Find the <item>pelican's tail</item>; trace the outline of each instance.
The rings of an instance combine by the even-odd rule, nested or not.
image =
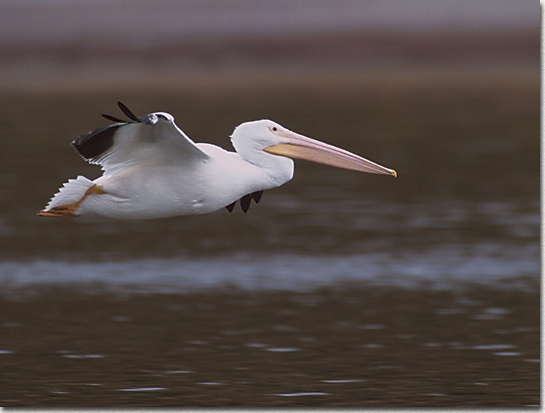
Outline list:
[[[102,187],[95,184],[84,176],[79,176],[75,179],[69,179],[52,198],[45,208],[37,214],[40,216],[59,217],[71,217],[78,216],[77,210],[83,200],[91,193],[103,193]]]

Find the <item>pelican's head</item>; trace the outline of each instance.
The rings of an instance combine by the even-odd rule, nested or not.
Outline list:
[[[249,162],[264,166],[270,162],[273,162],[270,156],[281,159],[289,158],[306,160],[345,169],[369,173],[397,176],[396,172],[350,152],[336,147],[304,136],[291,131],[270,120],[260,120],[256,121],[243,123],[236,128],[231,136],[233,145],[242,158]],[[265,157],[257,155],[264,152],[269,156]]]

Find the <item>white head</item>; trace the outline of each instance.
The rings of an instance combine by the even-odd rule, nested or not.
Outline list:
[[[280,134],[290,132],[278,124],[270,120],[259,120],[257,121],[245,122],[236,127],[231,136],[231,140],[234,147],[242,159],[259,167],[265,170],[270,177],[280,185],[288,181],[293,177],[294,167],[294,163],[292,159],[267,153],[265,150],[272,145],[283,143]]]
[[[293,161],[288,158],[302,159],[335,167],[369,173],[390,175],[397,176],[396,172],[345,150],[304,136],[291,131],[270,120],[257,120],[259,121],[246,122],[236,127],[231,137],[232,144],[242,159],[265,169],[271,174],[291,175],[284,182],[292,178],[293,172]]]

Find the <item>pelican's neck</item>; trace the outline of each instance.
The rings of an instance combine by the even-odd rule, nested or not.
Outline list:
[[[237,151],[242,159],[247,162],[262,169],[271,180],[278,186],[279,186],[287,182],[293,178],[294,170],[294,161],[291,159],[286,157],[269,154],[260,150],[258,151],[250,151],[250,153],[246,153],[246,151],[239,152]]]

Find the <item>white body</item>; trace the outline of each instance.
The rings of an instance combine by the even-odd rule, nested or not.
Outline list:
[[[135,166],[112,175],[105,175],[92,182],[103,187],[106,194],[90,196],[83,201],[78,211],[81,215],[94,213],[113,218],[131,218],[136,219],[166,217],[170,216],[207,213],[221,209],[248,194],[256,191],[274,188],[290,180],[293,175],[293,161],[286,159],[292,166],[281,176],[269,176],[265,170],[245,161],[236,153],[227,151],[216,146],[198,143],[198,147],[210,156],[209,160],[187,163],[180,165],[167,165]]]

